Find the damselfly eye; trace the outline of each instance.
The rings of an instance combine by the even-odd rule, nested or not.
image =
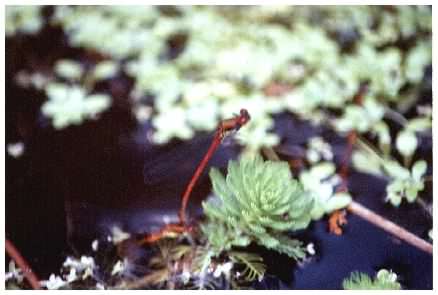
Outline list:
[[[239,120],[239,124],[242,125],[246,124],[250,119],[250,117],[249,112],[245,109],[241,109],[240,112]]]

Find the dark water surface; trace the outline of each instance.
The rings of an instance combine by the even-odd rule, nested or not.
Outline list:
[[[117,225],[126,231],[139,233],[152,230],[163,223],[163,215],[170,220],[175,219],[182,192],[196,166],[210,142],[211,136],[202,134],[189,143],[175,142],[162,147],[151,146],[141,135],[148,126],[137,127],[127,113],[112,110],[96,122],[90,122],[58,132],[48,127],[37,128],[24,139],[26,149],[22,158],[14,159],[7,155],[6,192],[6,227],[7,237],[14,241],[38,273],[44,277],[57,270],[73,246],[79,252],[89,252],[91,240],[106,234],[113,225]],[[309,230],[302,234],[302,239],[315,244],[317,255],[302,267],[282,256],[266,253],[269,270],[267,278],[256,288],[341,289],[342,280],[355,270],[366,272],[373,276],[379,268],[388,268],[399,274],[404,287],[411,289],[432,289],[432,257],[398,240],[357,217],[349,215],[345,234],[339,237],[327,233],[325,220],[314,223]],[[415,205],[395,209],[383,203],[385,182],[377,178],[362,174],[353,174],[350,178],[350,189],[358,202],[392,219],[423,237],[432,224]],[[237,147],[226,146],[220,148],[212,162],[213,166],[225,167],[228,159],[237,156]],[[208,195],[210,188],[208,178],[205,173],[194,193],[194,208],[199,210],[200,201]],[[296,130],[301,124],[287,115],[283,115],[276,119],[289,130]],[[321,134],[324,130],[304,125],[305,135]],[[299,144],[303,136],[291,138],[286,137],[285,142],[290,145]],[[8,139],[14,135],[13,124],[8,127]],[[338,153],[343,151],[340,143]]]

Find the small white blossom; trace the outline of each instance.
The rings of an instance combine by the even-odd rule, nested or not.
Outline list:
[[[7,145],[7,150],[8,154],[14,158],[18,158],[23,154],[25,145],[21,142],[16,142],[18,143],[11,143]]]
[[[84,280],[89,277],[93,277],[93,272],[92,268],[86,268],[82,276],[83,281]]]
[[[45,287],[50,290],[58,289],[66,285],[68,283],[59,276],[55,276],[55,274],[51,274],[49,278],[49,280],[44,281],[40,281],[41,286]]]
[[[191,277],[191,275],[190,271],[186,270],[184,270],[181,275],[181,278],[183,282],[188,283]]]
[[[397,281],[397,274],[393,272],[391,270],[382,269],[378,271],[376,276],[378,280],[383,281],[391,282],[393,283]]]
[[[215,270],[213,274],[214,277],[220,277],[223,272],[226,275],[228,275],[233,266],[233,263],[231,262],[226,262],[228,263],[220,264],[218,265]]]
[[[311,255],[315,255],[316,253],[315,248],[314,250],[314,245],[313,243],[309,243],[306,247],[306,251]]]
[[[129,238],[130,238],[130,234],[121,230],[118,226],[114,226],[112,229],[112,240],[114,244],[117,244]]]
[[[15,264],[15,263],[12,259],[9,264],[9,270],[5,275],[5,281],[11,280],[13,279],[17,280],[17,282],[21,283],[23,280],[23,273],[21,269],[16,267]]]
[[[97,251],[98,250],[98,246],[99,244],[98,240],[95,240],[93,241],[91,246],[92,246],[93,251]]]
[[[114,275],[119,274],[123,272],[125,268],[125,266],[124,262],[123,262],[119,260],[113,267],[111,274],[112,275]]]
[[[96,284],[96,289],[100,290],[104,290],[105,288],[103,284],[99,283]]]
[[[75,268],[71,268],[70,271],[70,272],[66,277],[67,282],[71,283],[72,282],[77,280],[78,279],[77,272]]]
[[[72,270],[73,268],[77,274],[81,275],[82,279],[86,279],[88,277],[93,276],[93,271],[95,267],[94,257],[81,256],[80,260],[79,260],[75,258],[67,257],[66,261],[63,264],[64,267],[69,267],[70,269],[70,273],[73,277]]]

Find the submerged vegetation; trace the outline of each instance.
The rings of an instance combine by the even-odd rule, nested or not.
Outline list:
[[[374,280],[372,279],[366,274],[358,272],[353,272],[350,277],[344,280],[343,285],[344,290],[400,290],[401,286],[397,279],[397,275],[391,271],[384,269],[378,271]]]
[[[216,167],[209,170],[213,194],[202,203],[204,215],[195,230],[168,236],[151,245],[144,246],[152,253],[139,278],[129,266],[134,263],[115,255],[123,240],[110,245],[112,256],[103,266],[88,256],[67,259],[59,275],[54,274],[41,283],[46,289],[91,288],[235,289],[251,287],[266,276],[267,264],[254,248],[261,247],[300,262],[315,252],[293,235],[298,231],[304,231],[311,223],[349,206],[354,198],[347,185],[349,162],[356,171],[372,174],[386,181],[386,192],[381,201],[396,207],[417,203],[431,216],[432,199],[426,183],[431,179],[431,158],[420,147],[431,138],[432,118],[431,89],[432,35],[431,6],[251,6],[245,7],[175,6],[6,6],[6,42],[39,34],[48,28],[61,31],[69,47],[81,53],[48,59],[47,64],[30,64],[14,74],[13,81],[22,88],[32,90],[47,97],[40,107],[40,112],[57,132],[94,120],[116,105],[111,83],[129,84],[124,98],[139,124],[150,123],[154,130],[148,138],[153,144],[164,145],[175,139],[190,140],[200,132],[212,132],[221,121],[243,107],[251,113],[251,121],[237,133],[236,140],[245,149],[239,160],[229,162],[226,177]],[[274,151],[285,142],[285,135],[275,131],[275,118],[280,113],[309,122],[314,126],[323,126],[348,142],[341,160],[336,159],[333,144],[318,134],[303,142],[298,167],[291,162],[264,160],[260,152]],[[343,284],[343,289],[401,289],[394,273],[381,269],[374,280],[362,273],[353,273]],[[11,261],[6,278],[7,288],[22,288],[26,286],[20,269]]]

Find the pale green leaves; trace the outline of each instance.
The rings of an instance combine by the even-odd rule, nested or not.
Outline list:
[[[396,147],[399,152],[405,157],[412,156],[416,149],[418,144],[418,141],[416,136],[415,133],[408,130],[404,130],[398,133],[396,140]]]
[[[110,60],[106,60],[101,62],[96,65],[93,71],[93,76],[95,80],[104,80],[109,79],[115,76],[117,73],[119,69],[119,65],[115,62]]]
[[[366,273],[353,272],[350,277],[345,279],[343,282],[343,288],[347,290],[400,290],[401,286],[397,279],[397,274],[396,274],[390,270],[380,269],[376,275],[375,279],[373,281]]]
[[[352,130],[356,130],[361,133],[369,131],[373,126],[383,118],[384,112],[384,107],[380,104],[373,98],[370,97],[364,100],[363,106],[352,104],[347,106],[343,115],[340,119],[335,120],[335,126],[338,131],[342,132],[346,132]]]
[[[146,47],[151,51],[160,46],[164,41],[150,33],[149,26],[158,16],[157,10],[153,7],[147,6],[131,7],[127,9],[122,6],[112,6],[95,8],[89,7],[79,7],[57,6],[51,21],[57,24],[61,24],[69,37],[70,42],[75,46],[81,46],[94,49],[118,59],[124,58],[132,54],[136,54]]]
[[[6,36],[10,36],[18,33],[33,34],[37,33],[43,25],[43,19],[41,14],[42,6],[36,6],[29,5],[25,6],[5,6],[5,28]]]
[[[309,140],[306,155],[307,160],[311,163],[315,163],[320,161],[321,159],[329,161],[333,159],[333,153],[331,149],[331,146],[320,137],[314,137]]]
[[[49,99],[42,106],[42,113],[46,116],[52,119],[53,126],[57,129],[61,129],[71,125],[77,125],[81,123],[86,119],[92,119],[109,107],[111,103],[110,97],[104,94],[87,94],[86,91],[78,86],[70,86],[58,83],[50,83],[46,88],[46,93]]]
[[[68,60],[62,59],[64,60],[58,60],[55,66],[54,70],[57,75],[63,78],[71,80],[79,80],[82,76],[84,71],[80,63],[72,60]]]
[[[175,107],[167,109],[167,112],[160,113],[160,114],[152,119],[152,124],[160,132],[155,132],[153,136],[154,141],[158,143],[163,143],[167,142],[174,137],[178,137],[184,139],[190,139],[193,135],[193,130],[188,124],[186,114],[182,107]]]
[[[400,154],[404,156],[405,158],[410,157],[413,155],[418,145],[418,141],[417,137],[415,133],[418,132],[423,132],[430,129],[432,125],[431,118],[427,117],[418,117],[413,119],[409,120],[404,129],[399,132],[396,139],[396,147]]]
[[[376,155],[363,150],[355,150],[352,155],[352,163],[355,169],[362,172],[379,175],[383,174],[381,166],[381,159],[377,156]]]
[[[311,211],[311,215],[314,220],[319,220],[323,215],[345,207],[351,202],[351,197],[348,193],[340,192],[335,192],[335,186],[340,183],[340,178],[335,173],[335,167],[333,163],[329,162],[322,162],[312,166],[309,170],[305,171],[300,174],[300,181],[306,190],[310,192],[314,200],[315,200],[314,205]]]
[[[218,227],[222,233],[221,237],[208,231],[204,233],[212,238],[209,242],[220,249],[227,248],[231,245],[241,245],[249,242],[241,237],[246,237],[255,242],[266,247],[296,258],[302,258],[304,253],[299,242],[282,235],[284,231],[303,229],[307,227],[311,219],[310,212],[313,205],[312,199],[302,189],[297,181],[292,179],[287,163],[279,162],[264,161],[260,156],[246,156],[242,157],[238,162],[230,161],[227,175],[225,179],[218,170],[212,169],[210,173],[214,193],[218,196],[219,200],[212,200],[203,203],[204,211],[210,221],[216,223],[223,222],[222,228]],[[208,226],[203,229],[208,230]]]
[[[401,203],[402,199],[406,199],[410,203],[414,202],[418,196],[418,192],[422,191],[424,188],[424,179],[423,177],[427,169],[427,165],[425,161],[416,161],[410,171],[394,162],[389,162],[389,161],[384,167],[388,174],[393,177],[392,181],[388,184],[386,189],[387,195],[386,199],[391,202],[391,204],[398,207]]]
[[[410,82],[415,83],[419,83],[423,77],[425,68],[428,65],[432,62],[432,48],[430,42],[420,42],[417,46],[413,47],[409,52],[405,62],[405,73],[406,77]]]
[[[85,80],[85,83],[91,84],[98,81],[109,79],[113,77],[118,73],[119,67],[118,63],[110,60],[103,61],[95,65],[91,71],[87,72],[80,63],[73,60],[63,59],[57,61],[54,68],[54,72],[60,77],[68,80],[75,81]]]

